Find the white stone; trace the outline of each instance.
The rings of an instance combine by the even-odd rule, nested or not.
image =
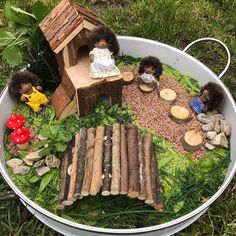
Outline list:
[[[46,165],[50,168],[59,168],[61,163],[60,159],[59,159],[54,155],[48,155],[47,157],[46,155],[45,161]]]
[[[218,134],[214,131],[209,131],[206,133],[206,137],[211,140]]]
[[[201,123],[205,123],[206,124],[212,122],[211,118],[204,113],[199,113],[197,116],[197,120],[201,122]]]
[[[32,166],[33,166],[34,163],[35,162],[24,158],[22,160],[27,164],[25,165]]]
[[[40,160],[34,163],[33,167],[36,168],[42,167],[45,163],[45,160],[43,159]]]
[[[216,147],[215,146],[211,144],[206,142],[205,145],[205,146],[208,150],[212,150]]]
[[[222,114],[216,114],[209,117],[215,122],[219,121],[225,118],[223,116]]]
[[[24,175],[29,173],[30,169],[30,167],[28,166],[18,165],[20,166],[15,166],[13,169],[13,173],[15,174]]]
[[[36,168],[35,170],[39,176],[43,176],[45,174],[50,171],[50,168],[46,166],[41,166],[43,167]]]
[[[214,130],[215,132],[220,133],[221,131],[220,123],[218,120],[216,123],[215,121]]]
[[[25,155],[25,159],[33,161],[37,161],[43,158],[39,156],[39,149],[38,151],[32,152],[30,152],[26,157]]]
[[[231,133],[231,128],[229,123],[225,120],[221,120],[220,122],[220,126],[221,132],[225,134],[227,136],[229,136]]]
[[[213,131],[214,127],[214,123],[212,122],[209,123],[204,125],[202,125],[202,130],[205,131]]]
[[[228,148],[228,145],[229,143],[224,133],[220,133],[216,135],[212,141],[211,144],[221,146],[227,148]]]
[[[13,158],[11,159],[7,161],[6,160],[6,165],[11,168],[15,168],[15,167],[23,164],[23,161],[21,159],[17,158]]]

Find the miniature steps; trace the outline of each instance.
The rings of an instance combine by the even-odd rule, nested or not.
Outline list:
[[[63,209],[67,206],[71,205],[77,200],[89,195],[94,196],[99,193],[103,196],[123,194],[131,198],[137,198],[152,206],[159,211],[163,210],[162,198],[160,192],[160,181],[158,173],[158,169],[154,145],[150,134],[141,135],[138,131],[137,127],[132,124],[122,125],[117,123],[112,125],[102,126],[96,128],[81,128],[79,133],[75,137],[69,144],[62,160],[61,173],[61,181],[57,209]]]

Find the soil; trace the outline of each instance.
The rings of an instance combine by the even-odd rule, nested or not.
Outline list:
[[[166,139],[173,144],[178,152],[182,154],[187,154],[182,145],[182,138],[186,131],[193,130],[200,131],[204,140],[204,133],[201,129],[201,123],[196,119],[196,115],[192,111],[189,105],[191,97],[182,86],[182,85],[172,78],[171,77],[161,76],[159,81],[160,85],[157,89],[150,93],[144,93],[139,90],[138,86],[137,81],[129,85],[123,87],[122,99],[124,104],[127,104],[135,113],[135,117],[143,128],[146,128],[154,131],[157,135]],[[166,87],[175,91],[177,95],[174,105],[178,105],[187,108],[190,112],[191,119],[185,123],[181,124],[178,124],[169,117],[171,105],[163,102],[160,98],[159,95],[160,90],[165,89]],[[206,151],[203,144],[198,150],[192,153],[192,158],[199,158],[203,157]]]

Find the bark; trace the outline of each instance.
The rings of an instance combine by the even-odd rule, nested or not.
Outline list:
[[[90,186],[92,178],[93,168],[94,151],[95,137],[95,129],[93,128],[89,128],[87,131],[87,140],[86,151],[85,170],[83,182],[81,193],[84,196],[88,196],[89,194]]]
[[[107,125],[105,129],[105,136],[106,138],[104,144],[104,153],[103,172],[104,177],[103,181],[102,192],[101,194],[104,196],[106,196],[110,195],[111,179],[111,168],[112,150],[112,126],[108,125]]]
[[[133,125],[132,124],[126,126],[127,130],[127,142],[128,158],[128,162],[129,180],[129,184],[128,195],[130,198],[134,198],[139,196],[140,187],[139,184],[139,172],[138,153],[138,132],[137,128]]]
[[[69,190],[68,195],[68,200],[72,202],[76,201],[75,200],[75,198],[73,197],[75,189],[76,180],[77,170],[78,151],[79,147],[80,136],[79,133],[75,135],[75,145],[73,151],[72,166],[70,182]]]
[[[78,153],[77,166],[77,172],[75,188],[74,195],[75,198],[82,197],[81,192],[84,175],[84,170],[86,151],[87,131],[87,129],[85,128],[81,128],[80,131],[80,137]]]
[[[93,168],[93,172],[91,184],[90,189],[90,195],[95,195],[99,192],[102,185],[102,171],[103,153],[103,147],[104,137],[105,127],[103,126],[99,126],[98,128],[97,126],[96,133],[95,146],[94,153]]]
[[[64,209],[63,205],[64,206],[70,205],[73,203],[70,201],[68,201],[67,196],[68,196],[70,181],[70,176],[68,173],[68,167],[71,165],[72,161],[72,149],[74,145],[74,140],[72,140],[68,145],[63,157],[61,167],[61,180],[59,193],[58,200],[57,208],[60,209]]]
[[[120,194],[127,194],[128,192],[128,159],[127,148],[126,131],[125,125],[121,125],[120,143],[121,165],[121,177],[120,190]]]
[[[118,123],[113,125],[112,144],[112,170],[111,189],[111,193],[112,195],[116,195],[119,194],[120,190],[120,123],[119,125]]]
[[[152,182],[150,170],[151,170],[151,165],[152,147],[152,136],[149,134],[145,135],[144,135],[143,139],[144,145],[144,153],[145,167],[146,185],[146,198],[145,203],[149,204],[153,204],[154,203],[152,191]]]
[[[138,136],[138,151],[139,167],[139,174],[140,190],[140,194],[138,198],[138,199],[143,200],[147,199],[146,198],[146,191],[145,189],[146,183],[145,168],[143,148],[143,139],[140,133]]]
[[[156,200],[155,198],[154,208],[159,211],[163,211],[163,207],[164,207],[162,199],[161,193],[160,189],[161,190],[159,174],[158,169],[158,162],[156,158],[156,155],[154,147],[153,148],[153,154],[154,166],[153,164],[154,168],[154,173],[156,173],[156,180],[155,178],[156,186]]]
[[[152,143],[151,158],[151,182],[152,192],[153,202],[154,200],[153,207],[156,203],[157,197],[157,164],[155,154],[154,146]]]

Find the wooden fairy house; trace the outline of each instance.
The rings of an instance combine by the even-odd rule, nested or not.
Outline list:
[[[121,102],[122,84],[122,80],[121,76],[116,76],[99,79],[92,79],[89,75],[89,69],[90,63],[89,58],[88,37],[90,32],[97,26],[105,24],[97,17],[95,13],[80,5],[74,1],[70,0],[62,0],[40,24],[40,27],[51,48],[54,52],[61,71],[62,79],[61,83],[51,98],[51,103],[55,108],[57,117],[62,118],[76,112],[81,116],[87,115],[91,112],[94,105],[101,96],[107,96],[110,105],[116,104]]]

